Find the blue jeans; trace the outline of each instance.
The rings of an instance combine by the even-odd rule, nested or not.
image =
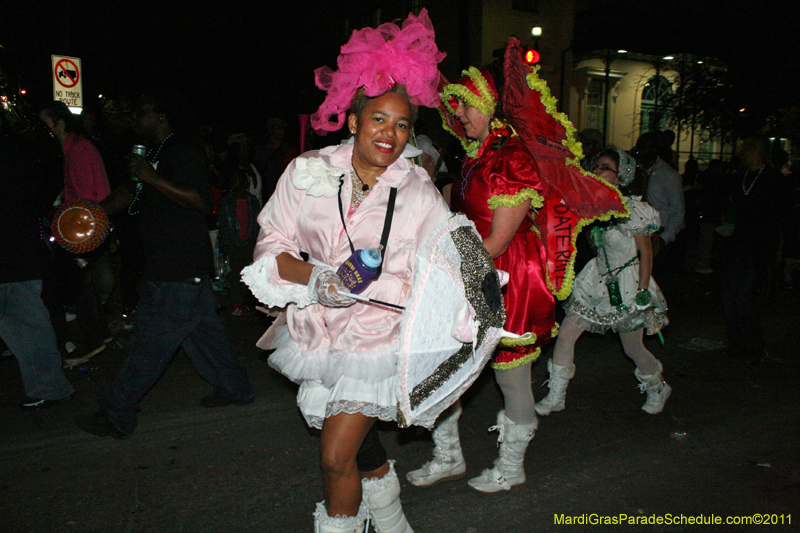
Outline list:
[[[178,348],[182,346],[200,375],[214,386],[214,395],[233,400],[250,399],[255,393],[244,368],[239,365],[233,352],[228,335],[216,312],[216,301],[209,279],[194,279],[178,282],[158,282],[146,281],[142,290],[131,339],[129,354],[118,377],[100,391],[98,397],[101,410],[120,431],[128,435],[133,433],[137,425],[137,416],[142,399],[163,374]]]
[[[0,335],[18,361],[26,395],[34,399],[61,400],[75,391],[63,375],[61,355],[57,348],[55,335],[49,314],[41,298],[42,280],[27,280],[29,281],[0,283]]]

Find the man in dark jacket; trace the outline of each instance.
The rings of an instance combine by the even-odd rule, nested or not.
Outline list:
[[[764,334],[761,324],[759,309],[761,300],[758,296],[759,289],[764,288],[770,269],[776,268],[782,235],[782,228],[787,218],[789,202],[791,195],[783,175],[767,163],[770,147],[768,138],[756,136],[744,140],[739,151],[743,168],[734,178],[731,200],[731,210],[733,214],[733,233],[725,239],[725,289],[723,301],[728,337],[728,357],[746,357],[754,363],[762,362],[767,356]]]
[[[124,207],[140,211],[140,230],[146,258],[145,279],[135,320],[129,355],[118,377],[102,389],[98,396],[101,411],[92,416],[76,417],[76,424],[88,433],[125,439],[135,431],[140,401],[162,375],[178,348],[182,346],[201,376],[214,386],[213,394],[203,398],[200,403],[206,407],[249,404],[255,399],[253,389],[244,369],[238,364],[227,333],[216,312],[216,300],[209,280],[213,258],[205,217],[210,210],[210,189],[202,144],[177,130],[179,102],[169,98],[143,97],[134,112],[135,132],[146,140],[149,150],[146,158],[136,155],[130,156],[130,172],[138,181],[129,188],[119,187],[104,205],[110,213]]]

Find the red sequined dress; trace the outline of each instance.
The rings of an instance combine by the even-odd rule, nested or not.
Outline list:
[[[508,273],[510,278],[503,292],[507,317],[505,330],[526,336],[522,339],[502,339],[491,365],[499,370],[513,368],[534,360],[539,356],[541,346],[549,342],[555,323],[555,300],[545,281],[544,245],[533,227],[532,218],[526,217],[518,229],[506,252],[494,260],[496,267]],[[477,153],[477,158],[466,158],[462,172],[462,180],[454,184],[452,192],[452,207],[454,211],[462,211],[474,222],[479,233],[484,239],[489,235],[493,213],[497,207],[515,207],[530,199],[532,208],[540,207],[542,186],[536,162],[521,141],[516,138],[503,137],[508,131],[501,129],[492,131]]]

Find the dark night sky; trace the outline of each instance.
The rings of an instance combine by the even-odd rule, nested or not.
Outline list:
[[[42,16],[41,3],[19,3],[14,17],[3,17],[0,41],[5,47],[3,66],[20,77],[29,90],[29,98],[35,102],[52,97],[50,54],[73,55],[81,58],[85,95],[115,96],[123,93],[134,95],[153,87],[172,87],[216,121],[236,120],[235,114],[244,122],[276,114],[293,115],[301,107],[313,106],[321,101],[322,93],[313,86],[313,69],[326,63],[334,65],[339,43],[334,31],[325,27],[327,2],[314,2],[313,18],[301,11],[300,6],[310,2],[276,2],[240,3],[249,7],[235,7],[235,3],[165,0],[161,2],[72,2],[68,9],[62,6]],[[282,5],[280,18],[268,6]]]
[[[768,115],[778,107],[800,106],[800,93],[797,89],[800,70],[800,5],[796,2],[766,0],[609,0],[604,7],[584,12],[578,19],[578,25],[588,29],[576,35],[576,47],[588,49],[622,48],[655,55],[689,53],[716,58],[727,66],[741,106]]]
[[[51,98],[50,54],[73,55],[82,58],[85,94],[137,94],[145,88],[167,84],[193,101],[215,121],[239,122],[255,128],[270,114],[289,116],[299,112],[310,112],[323,96],[313,85],[313,69],[324,64],[334,66],[341,38],[331,20],[337,2],[298,0],[286,2],[218,2],[177,0],[113,2],[63,0],[59,2],[16,2],[0,19],[0,43],[6,48],[0,57],[5,68],[20,77],[35,101]],[[584,13],[585,31],[576,36],[576,45],[598,48],[625,47],[651,53],[695,52],[720,58],[747,84],[748,98],[764,102],[791,101],[798,98],[794,79],[800,66],[799,10],[795,3],[766,0],[661,0],[609,0],[603,8]]]

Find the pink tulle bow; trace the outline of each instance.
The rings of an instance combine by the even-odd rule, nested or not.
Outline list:
[[[418,17],[410,13],[401,28],[392,23],[385,23],[376,28],[369,27],[354,31],[348,42],[342,46],[337,62],[338,70],[333,71],[327,66],[315,70],[315,84],[328,93],[324,102],[311,117],[311,125],[321,134],[341,128],[345,119],[345,114],[356,91],[361,87],[365,87],[367,96],[380,96],[396,83],[404,84],[413,104],[436,108],[439,104],[438,87],[441,74],[437,66],[447,54],[439,52],[435,42],[435,35],[427,10],[423,8]],[[331,116],[336,116],[336,122],[329,121]]]

